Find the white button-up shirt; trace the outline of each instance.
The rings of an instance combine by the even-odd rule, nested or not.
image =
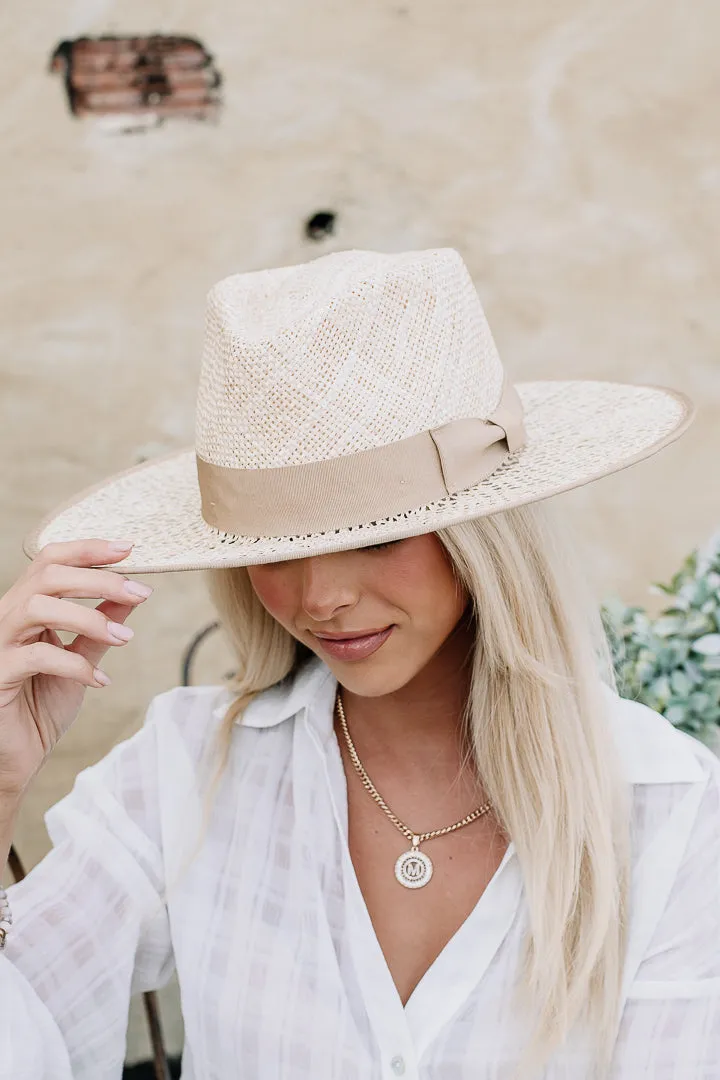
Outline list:
[[[513,843],[471,914],[436,959],[403,1007],[373,929],[348,853],[346,780],[332,722],[336,678],[315,656],[292,678],[256,697],[235,729],[229,761],[200,852],[163,903],[163,894],[192,850],[202,818],[201,760],[216,732],[230,693],[219,686],[177,687],[152,698],[143,728],[77,777],[73,790],[44,817],[54,847],[24,881],[8,890],[15,921],[0,961],[0,1077],[15,1080],[118,1080],[122,1072],[129,994],[162,986],[177,969],[185,1029],[183,1080],[502,1080],[528,1034],[509,1006],[526,920],[521,871]],[[633,914],[612,1080],[718,1080],[720,1076],[720,762],[709,750],[646,707],[608,692],[610,724],[634,792]],[[584,1080],[590,1062],[582,1043],[571,1038],[542,1073],[544,1080]]]

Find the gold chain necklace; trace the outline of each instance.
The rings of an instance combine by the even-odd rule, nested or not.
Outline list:
[[[350,735],[340,696],[339,689],[336,697],[341,727],[346,741],[350,757],[364,787],[396,827],[412,844],[411,849],[400,855],[395,863],[395,876],[399,883],[410,889],[424,887],[430,880],[433,873],[433,864],[429,857],[419,850],[420,843],[452,832],[476,820],[491,809],[491,803],[487,802],[459,821],[454,824],[438,830],[417,834],[410,829],[392,812],[372,782],[360,760]]]

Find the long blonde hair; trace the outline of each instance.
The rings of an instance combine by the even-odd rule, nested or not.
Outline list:
[[[516,1075],[528,1076],[543,1065],[577,1022],[586,1023],[595,1047],[596,1076],[603,1077],[609,1068],[616,1034],[628,918],[631,795],[607,727],[603,683],[615,688],[612,660],[597,604],[587,585],[587,576],[567,535],[567,523],[556,524],[547,503],[528,505],[438,530],[436,536],[446,549],[456,578],[469,594],[476,633],[465,719],[477,772],[498,821],[516,846],[530,919],[517,986],[517,1005],[534,1013],[537,1021]],[[235,724],[250,700],[294,671],[311,653],[267,613],[254,592],[245,567],[205,571],[210,595],[237,660],[237,669],[228,686],[235,696],[223,719],[213,751],[216,768],[205,805],[207,823],[210,801],[226,766]]]

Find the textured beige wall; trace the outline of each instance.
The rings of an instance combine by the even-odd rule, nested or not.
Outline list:
[[[559,499],[587,545],[589,571],[599,590],[645,603],[648,580],[669,577],[685,553],[718,527],[717,461],[720,448],[720,370],[717,356],[720,162],[717,135],[719,9],[708,0],[577,2],[463,4],[461,0],[309,4],[87,0],[64,6],[38,0],[19,17],[8,9],[0,13],[5,49],[0,81],[3,166],[0,172],[0,303],[1,591],[25,567],[20,537],[51,507],[104,475],[166,450],[191,444],[204,294],[213,281],[231,272],[297,262],[346,247],[394,250],[447,245],[458,247],[475,277],[506,365],[516,380],[549,377],[595,377],[676,385],[698,400],[699,418],[687,436],[653,460]],[[111,135],[69,117],[60,80],[45,73],[46,58],[59,39],[79,34],[157,31],[199,34],[225,75],[225,110],[217,127],[178,122],[145,134]],[[82,714],[27,797],[17,843],[30,865],[47,849],[41,812],[69,789],[74,773],[138,727],[150,696],[178,682],[180,655],[195,631],[212,617],[198,573],[145,576],[157,590],[133,619],[137,637],[106,660],[114,686],[89,693]],[[303,222],[326,207],[338,212],[338,233],[320,244],[304,239]],[[227,667],[228,659],[215,638],[204,647],[197,678],[213,682]],[[142,1052],[142,1022],[136,1010],[130,1035],[131,1055]],[[168,1001],[171,1046],[181,1038],[173,1003]]]

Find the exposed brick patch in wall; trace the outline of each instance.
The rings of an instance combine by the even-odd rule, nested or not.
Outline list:
[[[171,116],[203,120],[216,116],[219,109],[221,77],[214,64],[213,57],[197,39],[179,36],[152,35],[148,36],[106,36],[61,42],[53,52],[49,69],[64,76],[70,111],[77,117],[123,115],[154,118],[157,123]]]

